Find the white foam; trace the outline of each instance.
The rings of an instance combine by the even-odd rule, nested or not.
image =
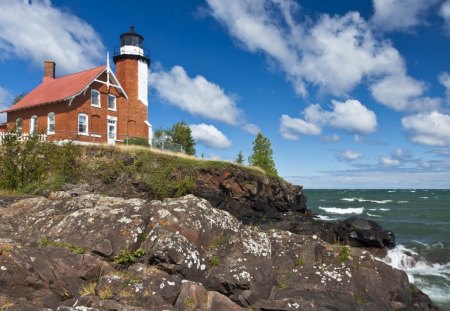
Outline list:
[[[390,203],[393,201],[391,200],[373,200],[361,198],[357,198],[353,197],[354,198],[341,198],[342,201],[355,202],[369,202],[373,203],[382,204]]]
[[[323,207],[319,206],[319,209],[326,211],[327,213],[334,214],[362,214],[364,210],[364,207],[356,208],[345,208],[327,207]]]
[[[373,217],[381,217],[383,216],[373,214],[367,213],[368,216]]]
[[[390,209],[386,208],[372,208],[368,210],[372,211],[390,211]]]
[[[410,203],[407,201],[398,201],[397,203],[403,204],[404,203]]]
[[[423,199],[429,199],[429,197],[425,196],[419,198]]]
[[[339,218],[334,218],[324,215],[316,215],[316,217],[314,218],[326,221],[333,221],[338,219]]]
[[[450,262],[443,264],[433,264],[429,263],[415,251],[406,248],[402,245],[397,245],[395,248],[388,251],[386,257],[381,260],[395,268],[405,271],[408,275],[410,282],[414,282],[414,275],[427,275],[438,276],[450,281]]]

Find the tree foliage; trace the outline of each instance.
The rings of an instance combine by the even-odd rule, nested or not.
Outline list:
[[[253,143],[253,153],[249,156],[248,161],[250,166],[256,166],[261,168],[271,175],[277,175],[277,171],[275,167],[275,163],[273,159],[273,153],[270,140],[266,137],[264,137],[262,133],[259,133],[255,139]]]
[[[235,160],[235,163],[241,165],[245,164],[244,163],[244,158],[241,150],[240,150]]]
[[[185,153],[189,155],[196,155],[195,144],[195,140],[193,139],[190,127],[184,122],[178,122],[168,129],[164,129],[162,128],[155,131],[154,134],[155,146],[159,148],[165,148],[164,146],[170,143],[181,145]]]
[[[29,93],[26,92],[24,92],[20,94],[15,97],[12,101],[10,105],[11,106],[15,105],[17,103],[21,100]]]

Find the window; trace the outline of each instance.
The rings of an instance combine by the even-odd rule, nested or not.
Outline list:
[[[16,125],[15,123],[16,128],[16,132],[19,134],[23,133],[22,132],[22,126],[23,122],[22,118],[18,118],[16,121]]]
[[[78,116],[78,134],[83,135],[88,135],[88,116],[85,114],[80,113]]]
[[[31,117],[30,122],[30,134],[37,134],[38,124],[38,119],[36,115],[35,115]]]
[[[116,111],[116,97],[114,95],[110,94],[108,94],[108,108],[109,110],[113,110]]]
[[[47,134],[54,134],[55,132],[55,113],[51,112],[48,115],[47,130]]]
[[[101,107],[100,96],[100,95],[99,91],[95,90],[92,90],[91,93],[91,105],[95,107]]]

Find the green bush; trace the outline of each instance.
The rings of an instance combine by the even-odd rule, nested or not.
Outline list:
[[[14,132],[9,134],[5,138],[0,146],[0,178],[0,189],[19,190],[23,190],[26,192],[35,192],[38,190],[50,190],[47,188],[60,188],[64,183],[69,181],[73,183],[80,177],[81,163],[79,159],[81,154],[79,148],[71,143],[61,146],[48,142],[40,142],[37,135],[32,135],[26,142],[20,142]]]
[[[134,263],[135,263],[136,259],[142,257],[145,253],[144,249],[140,248],[139,248],[133,252],[128,251],[130,250],[125,249],[121,250],[114,258],[114,263],[122,265],[130,265]]]
[[[128,145],[132,145],[147,146],[148,148],[149,144],[149,143],[147,139],[143,138],[135,137],[131,137],[126,140],[126,142]]]

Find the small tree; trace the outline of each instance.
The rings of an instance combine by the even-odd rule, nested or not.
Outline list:
[[[244,158],[241,150],[240,150],[235,160],[235,163],[241,165],[245,164],[244,163]]]
[[[29,93],[26,92],[24,92],[20,94],[15,97],[12,101],[10,105],[11,106],[15,105],[17,103],[21,100]]]
[[[184,150],[186,154],[190,155],[194,155],[196,154],[195,145],[195,140],[193,139],[190,127],[184,122],[179,122],[175,124],[174,124],[170,130],[172,141],[174,143],[176,143],[182,145]]]
[[[259,133],[253,143],[253,154],[248,158],[249,165],[253,166],[257,166],[261,168],[271,175],[277,175],[277,172],[273,158],[273,152],[271,148],[271,144],[270,140],[262,135],[262,133]]]

